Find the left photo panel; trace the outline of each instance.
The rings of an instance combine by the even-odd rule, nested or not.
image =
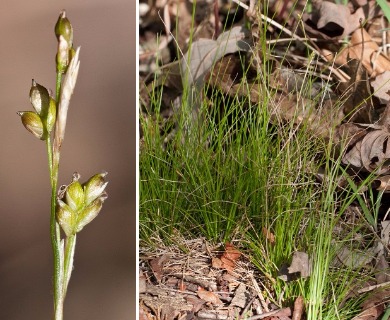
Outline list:
[[[0,26],[2,31],[0,88],[2,117],[0,172],[1,189],[0,196],[0,319],[62,320],[71,319],[136,319],[136,154],[136,2],[124,0],[102,1],[42,1],[38,3],[22,3],[6,0],[1,3]]]

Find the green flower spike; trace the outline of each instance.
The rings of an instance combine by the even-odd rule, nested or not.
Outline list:
[[[106,172],[95,175],[82,185],[78,181],[80,177],[79,173],[74,173],[72,182],[67,186],[62,186],[58,192],[57,207],[57,219],[64,232],[68,236],[73,235],[82,230],[84,226],[91,222],[99,213],[107,196],[106,192],[104,191],[108,183],[104,179],[107,174]]]

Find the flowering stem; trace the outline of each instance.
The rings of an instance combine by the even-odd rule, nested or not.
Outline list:
[[[56,220],[56,203],[58,179],[59,159],[60,157],[59,150],[53,152],[53,151],[50,135],[46,141],[49,164],[49,169],[51,185],[51,204],[50,227],[50,231],[54,262],[53,284],[54,294],[54,307],[55,313],[54,320],[63,320],[63,308],[64,298],[63,281],[64,277],[63,262],[63,254],[61,246],[60,233],[59,225]],[[58,108],[62,77],[62,73],[57,72],[56,85],[56,98],[57,108]]]
[[[72,27],[63,10],[55,27],[55,33],[58,40],[58,49],[56,57],[56,90],[54,99],[46,88],[33,80],[30,92],[30,101],[36,111],[21,111],[16,113],[21,117],[22,123],[28,131],[41,140],[46,141],[51,189],[50,236],[52,246],[54,266],[53,277],[54,312],[53,320],[63,320],[63,307],[68,285],[72,272],[76,241],[76,233],[80,231],[98,215],[107,196],[105,189],[108,182],[104,181],[107,172],[93,175],[84,185],[79,182],[80,175],[75,171],[72,181],[69,185],[61,187],[60,193],[57,195],[58,177],[61,145],[64,139],[69,103],[75,87],[80,64],[79,57],[80,46],[75,51],[72,45]],[[61,238],[60,225],[66,238]]]
[[[62,318],[63,301],[62,286],[63,271],[61,267],[61,255],[60,232],[59,226],[56,220],[56,195],[58,176],[58,164],[53,167],[53,160],[51,138],[50,140],[50,136],[46,141],[47,150],[49,166],[49,170],[51,186],[51,203],[50,226],[50,234],[54,260],[53,284],[54,294],[55,320],[61,320]]]

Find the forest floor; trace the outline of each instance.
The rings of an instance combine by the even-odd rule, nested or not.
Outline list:
[[[270,320],[329,319],[389,319],[390,310],[390,277],[389,268],[390,216],[390,52],[389,3],[384,1],[362,0],[339,2],[315,0],[309,2],[278,0],[263,3],[220,0],[146,0],[140,2],[139,102],[140,128],[140,208],[139,319],[266,319]]]

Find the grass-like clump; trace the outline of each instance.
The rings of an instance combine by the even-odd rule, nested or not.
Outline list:
[[[374,217],[374,199],[364,199],[359,189],[370,183],[370,176],[358,188],[347,176],[340,157],[334,150],[331,137],[324,139],[318,136],[307,121],[285,121],[276,118],[273,112],[281,104],[275,89],[271,88],[268,70],[264,69],[255,82],[256,88],[248,86],[249,81],[242,81],[242,88],[248,91],[248,98],[241,95],[229,97],[207,85],[197,97],[201,104],[194,107],[188,103],[189,99],[181,98],[180,110],[171,126],[161,126],[160,108],[162,104],[163,87],[154,86],[150,93],[150,108],[153,112],[140,118],[143,134],[139,160],[140,184],[140,238],[143,245],[153,246],[156,239],[161,239],[167,244],[181,245],[176,240],[178,234],[187,238],[204,237],[213,242],[232,242],[250,257],[251,261],[261,272],[267,298],[277,305],[292,304],[297,296],[303,296],[306,302],[306,319],[350,319],[359,312],[362,295],[358,298],[349,299],[351,291],[361,287],[370,274],[360,268],[336,266],[337,254],[341,246],[352,247],[353,240],[360,229],[367,226],[361,221],[337,233],[353,203],[367,204],[363,208],[367,219]],[[311,276],[286,282],[278,278],[280,268],[290,262],[295,251],[308,252],[311,263]],[[315,79],[307,72],[306,80],[297,96],[304,96],[303,90],[309,92]],[[249,97],[252,90],[263,93],[255,104]],[[193,88],[184,87],[183,97],[193,93]],[[340,179],[343,175],[348,182],[340,187]],[[303,102],[298,98],[296,102],[298,111]],[[319,94],[318,99],[327,94],[325,90]],[[322,172],[322,180],[318,178],[318,172]]]

